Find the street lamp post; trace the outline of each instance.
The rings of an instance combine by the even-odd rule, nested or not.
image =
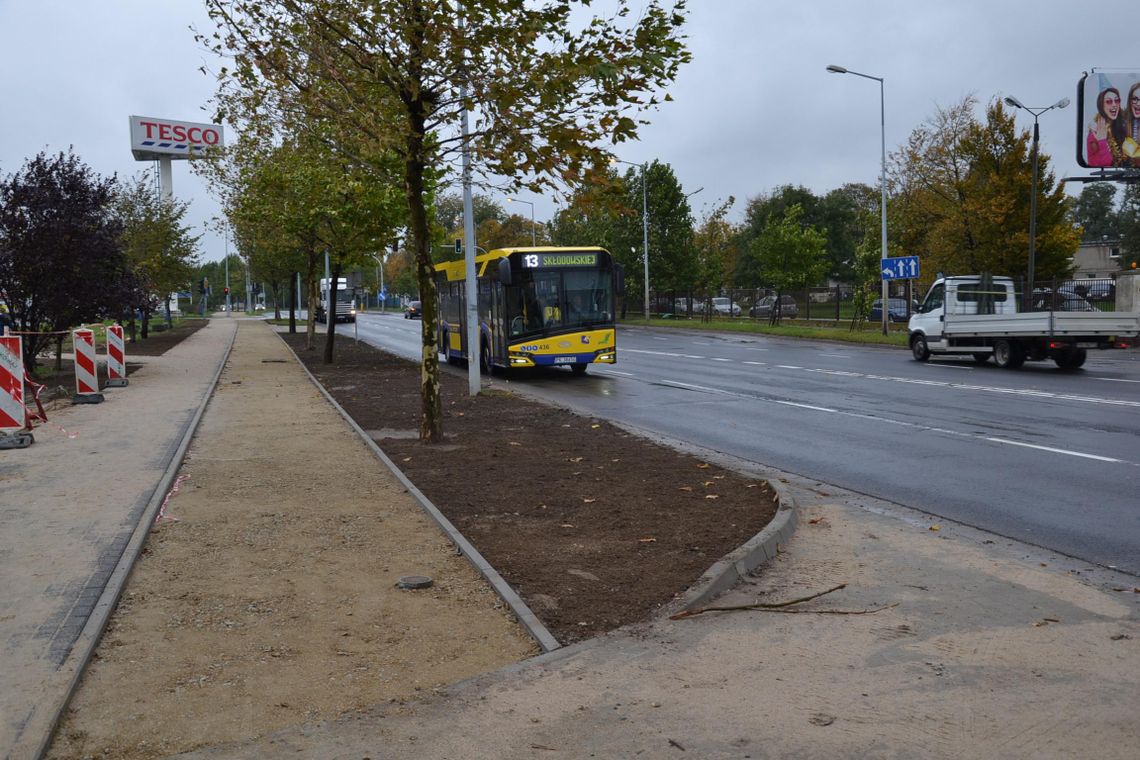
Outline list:
[[[1067,97],[1063,98],[1047,108],[1030,108],[1024,105],[1016,97],[1010,96],[1003,99],[1009,106],[1027,111],[1033,115],[1034,120],[1032,150],[1032,170],[1030,208],[1030,220],[1027,283],[1025,292],[1023,296],[1023,304],[1030,305],[1032,301],[1032,295],[1035,272],[1036,205],[1037,201],[1039,138],[1038,118],[1042,114],[1053,109],[1062,109],[1068,106],[1070,102]]]
[[[881,260],[888,259],[887,238],[887,207],[885,133],[885,111],[884,78],[853,71],[837,65],[829,65],[825,68],[832,73],[849,74],[878,81],[880,85],[881,127]],[[888,282],[884,277],[881,284],[881,305],[882,331],[883,335],[888,335],[889,301]]]
[[[531,215],[532,247],[536,247],[535,219],[534,212],[535,204],[532,202],[510,197],[506,198],[510,202],[519,202],[528,204],[531,209]]]
[[[650,317],[649,290],[649,264],[648,231],[647,190],[647,163],[638,164],[613,158],[610,163],[619,163],[640,168],[641,173],[643,196],[643,243],[644,267],[643,271],[644,279],[644,318],[648,324]]]

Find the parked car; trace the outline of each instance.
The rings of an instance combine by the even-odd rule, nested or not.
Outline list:
[[[417,300],[413,300],[407,305],[404,312],[404,319],[415,319],[422,318],[422,308],[421,301]]]
[[[700,313],[702,302],[696,299],[691,300],[684,298],[676,298],[674,304],[674,313],[685,315]]]
[[[1057,311],[1080,312],[1100,311],[1080,295],[1070,286],[1059,286],[1055,292],[1049,288],[1038,288],[1033,290],[1033,310],[1038,311]]]
[[[890,322],[906,322],[909,318],[906,298],[890,298],[888,300],[887,317]],[[870,322],[881,322],[882,318],[882,299],[875,299],[871,307],[870,313],[868,318]]]
[[[716,316],[739,316],[742,312],[741,306],[730,299],[726,297],[715,297],[711,299],[712,310],[712,314]]]
[[[759,318],[770,318],[776,302],[776,296],[770,295],[757,301],[749,310],[749,316]],[[795,318],[798,316],[798,305],[792,296],[783,294],[780,298],[780,313],[782,317]]]

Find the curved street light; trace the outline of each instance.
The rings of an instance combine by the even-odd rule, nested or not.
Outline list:
[[[1036,207],[1037,203],[1039,130],[1038,123],[1039,116],[1052,109],[1065,109],[1070,103],[1069,98],[1065,97],[1050,106],[1043,108],[1030,108],[1021,103],[1016,97],[1008,96],[1003,99],[1008,106],[1029,112],[1034,118],[1032,150],[1032,171],[1030,209],[1030,225],[1027,282],[1023,296],[1023,304],[1028,305],[1032,303],[1032,294],[1034,282],[1035,270]]]
[[[829,65],[825,68],[828,72],[840,74],[849,74],[877,81],[880,85],[881,127],[881,258],[885,261],[888,257],[887,242],[887,209],[886,176],[885,128],[884,78],[849,70],[837,65]],[[884,336],[888,334],[889,301],[888,282],[884,278],[881,285],[881,302],[882,332]]]
[[[506,201],[511,202],[525,203],[531,206],[531,219],[532,241],[532,247],[536,247],[535,222],[534,214],[535,204],[532,202],[511,197],[508,197]]]
[[[640,168],[641,172],[643,195],[643,226],[644,278],[644,318],[648,324],[650,317],[649,294],[649,261],[648,238],[648,225],[646,163],[638,164],[618,159],[615,157],[610,160],[610,164],[624,164],[635,167]]]

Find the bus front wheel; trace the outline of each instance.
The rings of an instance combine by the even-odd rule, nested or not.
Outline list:
[[[582,375],[586,374],[588,366],[587,364],[573,364],[571,366],[572,372],[576,375]]]

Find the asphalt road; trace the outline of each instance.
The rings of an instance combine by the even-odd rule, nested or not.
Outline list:
[[[919,365],[903,350],[690,331],[622,328],[618,337],[619,364],[594,368],[583,378],[558,370],[507,381],[573,408],[687,441],[783,471],[815,479],[1140,576],[1140,352],[1092,352],[1084,370],[1066,374],[1050,363],[1030,363],[1017,372],[943,358]],[[410,358],[419,358],[419,323],[396,315],[364,314],[356,326],[362,339]],[[352,324],[339,328],[351,336]]]

